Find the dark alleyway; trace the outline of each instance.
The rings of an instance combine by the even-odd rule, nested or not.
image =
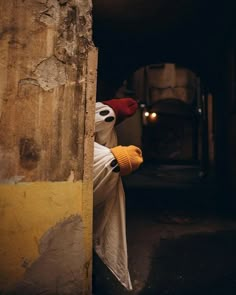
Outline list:
[[[224,208],[220,202],[214,189],[213,183],[208,182],[201,184],[194,182],[188,186],[178,181],[170,186],[160,185],[145,187],[145,181],[141,184],[139,175],[125,182],[126,186],[127,210],[127,232],[130,273],[134,290],[129,292],[122,288],[96,256],[94,262],[95,278],[95,294],[109,295],[136,294],[144,295],[148,294],[159,295],[195,295],[199,294],[204,295],[216,294],[232,295],[236,293],[236,220],[228,208]],[[181,180],[186,179],[183,174]],[[150,184],[146,178],[146,183]]]
[[[210,155],[206,142],[211,137],[214,155],[211,155],[216,168],[215,173],[210,173],[206,176],[195,166],[183,165],[180,170],[175,166],[150,167],[146,170],[142,168],[136,173],[125,180],[127,211],[127,233],[130,274],[134,290],[130,292],[125,291],[101,262],[95,256],[94,263],[96,295],[132,295],[136,294],[171,295],[236,295],[236,228],[235,199],[235,183],[236,167],[235,148],[236,144],[235,135],[236,114],[235,99],[235,1],[179,1],[126,1],[103,1],[95,0],[94,5],[94,41],[99,51],[97,100],[101,101],[113,96],[124,80],[128,80],[129,90],[133,90],[134,97],[143,102],[149,102],[151,92],[146,91],[135,92],[131,77],[141,67],[166,63],[173,63],[191,70],[199,77],[204,89],[212,93],[212,121],[213,131],[207,135],[207,119],[202,125],[205,145],[200,151],[204,158]],[[127,138],[136,131],[137,123],[127,131]],[[156,148],[151,137],[151,143],[147,150]],[[207,159],[202,159],[204,164],[209,164]],[[168,136],[164,127],[164,139]],[[153,102],[156,97],[153,93]]]

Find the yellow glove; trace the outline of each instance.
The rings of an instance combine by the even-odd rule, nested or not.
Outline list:
[[[142,151],[137,147],[133,145],[129,145],[131,146],[117,146],[113,148],[111,148],[111,152],[112,152],[115,158],[116,158],[120,168],[120,175],[123,176],[127,175],[139,168],[140,164],[143,163]]]

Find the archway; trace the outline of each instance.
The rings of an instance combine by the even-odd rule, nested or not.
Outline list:
[[[192,71],[182,66],[171,63],[163,63],[161,64],[153,64],[147,65],[138,69],[124,81],[122,85],[115,94],[116,97],[121,97],[130,96],[134,98],[138,101],[140,106],[139,111],[135,116],[127,120],[117,127],[118,135],[120,143],[126,145],[135,144],[141,147],[144,153],[145,165],[151,168],[156,167],[161,164],[182,165],[190,165],[191,171],[194,166],[194,177],[201,177],[206,175],[208,168],[214,166],[213,117],[213,106],[212,95],[206,93],[199,77]]]

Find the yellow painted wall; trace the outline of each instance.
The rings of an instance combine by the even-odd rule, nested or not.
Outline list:
[[[92,207],[92,192],[91,194],[92,184],[80,182],[36,182],[32,183],[4,184],[0,185],[0,262],[0,290],[4,290],[13,286],[24,277],[25,270],[25,266],[29,267],[39,256],[39,241],[43,234],[58,223],[72,215],[79,214],[82,218],[84,229],[84,243],[87,266],[91,268],[91,246],[92,240],[91,223],[92,213],[87,210]],[[89,294],[89,277],[84,279],[84,290],[88,290],[84,294]]]

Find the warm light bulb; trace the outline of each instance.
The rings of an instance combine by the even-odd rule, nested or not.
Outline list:
[[[151,118],[153,118],[153,119],[157,117],[157,115],[154,111],[152,114],[151,112],[151,116],[150,114]]]
[[[145,112],[144,114],[146,118],[147,117],[149,116],[149,112]]]

